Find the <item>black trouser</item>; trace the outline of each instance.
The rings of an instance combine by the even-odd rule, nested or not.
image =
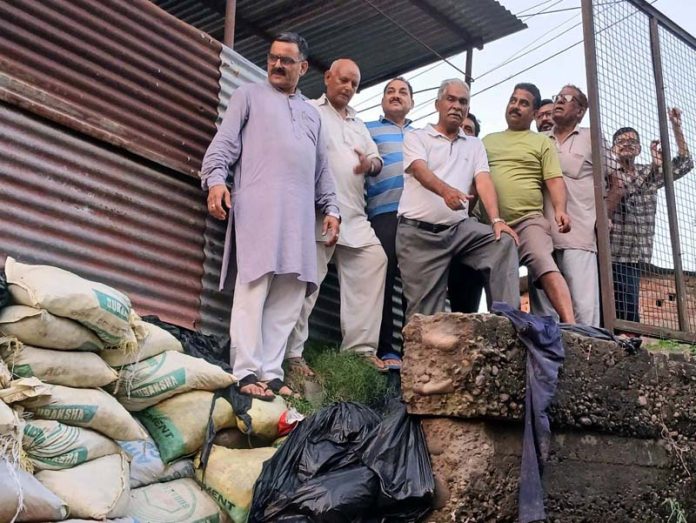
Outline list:
[[[377,355],[379,357],[395,350],[392,344],[394,333],[394,324],[393,303],[395,292],[394,287],[396,279],[399,274],[395,243],[397,224],[397,216],[396,212],[377,214],[370,219],[373,229],[381,243],[388,260],[387,264],[383,308]],[[396,297],[405,315],[405,304],[402,296],[400,292]]]
[[[639,306],[640,280],[641,274],[639,264],[633,263],[613,262],[612,266],[614,285],[614,293],[616,313],[617,318],[629,321],[636,322],[640,322],[639,311]]]
[[[473,313],[478,312],[485,280],[481,273],[465,265],[458,263],[455,259],[450,267],[448,282],[448,295],[452,312]]]

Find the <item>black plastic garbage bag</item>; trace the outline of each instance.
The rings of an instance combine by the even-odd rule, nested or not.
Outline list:
[[[408,414],[404,405],[397,402],[395,407],[370,437],[361,461],[378,476],[380,489],[377,503],[381,514],[399,521],[416,521],[430,511],[435,485],[425,437],[418,419]]]
[[[273,522],[291,523],[312,522],[357,523],[398,521],[405,522],[415,521],[429,511],[434,488],[434,482],[424,438],[417,420],[409,417],[401,404],[383,421],[369,408],[353,403],[337,403],[320,411],[300,424],[273,458],[264,464],[263,470],[256,484],[248,523]]]
[[[7,306],[10,302],[10,296],[7,285],[6,276],[4,270],[0,270],[0,308]]]
[[[162,321],[155,315],[141,317],[143,321],[156,325],[167,331],[181,342],[185,353],[189,355],[204,359],[208,362],[219,366],[228,372],[232,373],[232,368],[230,364],[229,339],[222,339],[215,336],[205,334]]]

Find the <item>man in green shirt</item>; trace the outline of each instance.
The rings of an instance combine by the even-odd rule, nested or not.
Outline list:
[[[506,108],[507,130],[487,135],[483,140],[488,157],[491,175],[498,197],[500,216],[519,235],[519,254],[521,263],[527,266],[535,285],[543,289],[560,317],[560,322],[575,323],[574,314],[569,289],[553,258],[553,243],[551,235],[551,224],[543,215],[543,188],[548,192],[554,211],[555,225],[560,233],[567,233],[570,229],[570,219],[566,211],[566,189],[559,161],[554,146],[545,135],[532,132],[530,128],[541,102],[539,90],[534,84],[521,83],[516,85]]]

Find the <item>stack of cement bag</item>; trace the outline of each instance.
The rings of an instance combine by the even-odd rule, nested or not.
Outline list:
[[[204,443],[214,392],[232,385],[235,377],[216,366],[183,353],[181,342],[161,328],[141,321],[132,309],[128,296],[116,290],[55,267],[24,265],[8,257],[5,270],[12,303],[0,310],[0,356],[4,371],[0,376],[0,467],[0,511],[0,521],[64,521],[68,517],[86,520],[164,523],[174,521],[243,521],[250,503],[253,484],[273,449],[231,450],[215,446],[208,461],[208,472],[195,471],[193,459]],[[217,401],[211,417],[215,430],[237,426],[269,444],[278,436],[279,420],[288,410],[281,398],[271,403],[253,401],[245,419],[253,419],[251,428],[235,415],[228,401]],[[244,446],[244,438],[237,438],[238,446]],[[231,458],[225,452],[243,453]],[[234,485],[229,482],[236,475],[240,478]]]

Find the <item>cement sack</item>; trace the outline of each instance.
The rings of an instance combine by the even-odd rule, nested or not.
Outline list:
[[[8,386],[12,380],[12,375],[7,366],[0,358],[0,389]]]
[[[168,465],[163,462],[156,444],[149,435],[145,441],[123,441],[117,442],[130,458],[130,485],[131,489],[137,488],[158,482],[162,482],[194,476],[193,460],[183,459],[172,463]]]
[[[28,345],[10,347],[0,339],[0,355],[17,377],[36,377],[48,384],[62,385],[80,388],[93,388],[105,386],[113,382],[118,378],[118,374],[101,359],[97,354],[89,352],[67,351],[59,351],[33,347]]]
[[[243,449],[228,449],[224,447],[213,445],[204,474],[202,470],[197,468],[196,477],[206,490],[226,512],[231,518],[234,523],[246,523],[253,496],[254,485],[262,470],[263,463],[274,455],[277,449],[271,448]],[[199,458],[197,458],[195,464],[199,467]]]
[[[68,515],[68,507],[62,500],[38,481],[35,477],[21,469],[11,468],[6,461],[0,460],[0,523],[12,522],[22,501],[24,508],[20,511],[16,522],[38,522],[63,521]]]
[[[122,518],[110,519],[103,520],[99,523],[143,523],[145,522],[140,522],[130,517],[126,517]],[[63,523],[95,523],[95,520],[77,519],[70,519],[62,522]]]
[[[101,351],[104,347],[103,342],[90,330],[76,321],[56,316],[44,310],[22,305],[14,305],[0,309],[0,333],[15,337],[20,341],[29,345],[57,350]]]
[[[66,502],[71,516],[77,518],[102,520],[108,518],[124,517],[128,515],[129,494],[128,465],[127,457],[123,454],[115,454],[95,459],[72,468],[56,471],[43,470],[35,474],[36,479]]]
[[[23,449],[33,465],[35,471],[42,470],[59,470],[72,467],[100,457],[119,453],[121,449],[114,441],[99,433],[89,429],[68,425],[52,420],[40,420],[27,420],[24,426],[22,444]]]
[[[288,408],[284,399],[277,395],[272,402],[255,399],[252,400],[251,407],[247,413],[251,418],[251,427],[247,427],[246,423],[241,418],[237,418],[237,426],[241,432],[248,434],[252,434],[270,443],[279,437],[279,423],[282,415]]]
[[[128,515],[141,523],[228,523],[229,519],[208,494],[203,491],[193,479],[186,478],[164,483],[157,483],[131,491]]]
[[[21,404],[38,419],[56,420],[66,424],[89,428],[117,440],[141,440],[146,439],[147,435],[134,419],[116,399],[101,389],[80,389],[56,385],[48,385],[50,392],[50,398],[37,398],[25,401]]]
[[[162,460],[166,463],[170,463],[182,457],[193,455],[200,449],[205,440],[208,418],[214,394],[206,391],[193,391],[178,395],[164,401],[157,405],[144,410],[137,414],[138,419],[143,423],[157,445]],[[213,423],[215,430],[231,427],[235,425],[235,417],[231,405],[226,401],[220,398],[215,404],[213,415]]]
[[[8,386],[0,390],[0,400],[8,404],[12,404],[29,400],[36,401],[49,401],[52,391],[52,386],[44,383],[34,376],[30,378],[21,378],[11,381]]]
[[[219,367],[209,363],[202,359],[173,351],[168,351],[143,361],[122,368],[118,382],[110,387],[119,401],[130,411],[139,411],[156,404],[175,395],[192,390],[205,390],[212,391],[226,387],[235,382],[234,376],[226,372]]]
[[[18,424],[18,420],[17,416],[13,410],[7,404],[0,400],[0,438],[6,434],[10,434],[15,432]]]
[[[105,351],[100,354],[106,363],[113,367],[120,367],[142,361],[167,351],[183,352],[182,344],[173,335],[161,328],[150,323],[138,319],[134,321],[134,329],[138,335],[138,348],[136,352],[123,349],[114,349]]]
[[[71,272],[53,266],[21,264],[9,256],[6,261],[5,270],[10,292],[14,301],[19,304],[44,309],[55,315],[76,320],[90,329],[109,347],[120,347],[133,350],[137,349],[137,343],[130,324],[131,306],[129,298],[123,293],[103,284],[87,280]]]

